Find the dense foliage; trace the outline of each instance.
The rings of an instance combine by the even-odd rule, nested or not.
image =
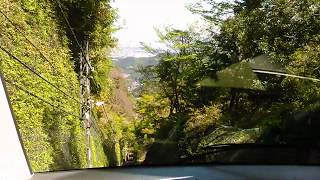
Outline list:
[[[319,132],[320,124],[316,121],[319,114],[320,76],[320,16],[320,0],[242,0],[217,2],[213,0],[201,0],[197,3],[189,6],[190,11],[202,16],[205,22],[204,26],[193,26],[183,30],[167,27],[156,30],[164,48],[158,49],[144,45],[146,50],[155,55],[155,62],[150,58],[142,58],[133,62],[117,62],[136,66],[137,62],[148,60],[145,67],[139,66],[133,77],[140,82],[141,86],[133,91],[128,91],[128,84],[120,69],[113,67],[110,57],[110,49],[116,45],[116,39],[111,36],[116,29],[113,24],[117,17],[115,10],[111,8],[109,0],[67,0],[41,1],[26,0],[12,1],[0,0],[0,67],[5,79],[25,149],[34,172],[63,169],[83,168],[87,167],[85,134],[82,122],[79,117],[79,57],[87,41],[89,45],[89,56],[94,70],[90,76],[94,106],[92,115],[96,120],[91,135],[92,162],[94,167],[125,165],[127,154],[135,154],[134,163],[160,163],[176,162],[186,157],[200,153],[206,148],[217,144],[240,143],[302,144],[307,145],[319,143]],[[270,72],[264,74],[256,70]],[[129,68],[124,71],[133,72]]]
[[[1,70],[6,80],[10,98],[29,161],[34,172],[53,170],[83,168],[87,167],[85,134],[82,122],[79,117],[79,84],[78,75],[80,46],[83,46],[85,41],[89,42],[90,59],[95,70],[92,75],[93,93],[97,101],[107,99],[110,94],[111,82],[109,75],[111,67],[111,60],[106,57],[106,53],[116,42],[111,33],[115,30],[112,25],[116,17],[115,11],[110,6],[108,1],[40,1],[22,0],[20,1],[1,1],[0,28],[0,47]],[[91,144],[93,167],[109,166],[108,155],[105,144],[105,138],[99,129],[92,129]],[[70,28],[74,30],[75,34],[71,33]]]
[[[1,51],[1,69],[6,79],[37,95],[61,109],[55,108],[44,102],[18,89],[10,83],[7,83],[10,97],[26,151],[32,167],[33,171],[44,171],[52,169],[78,168],[86,166],[85,153],[85,143],[79,119],[64,112],[72,112],[78,115],[79,105],[75,100],[69,98],[24,67],[3,51]],[[74,64],[70,59],[69,51],[67,46],[68,42],[66,37],[58,35],[59,29],[56,22],[52,16],[53,13],[52,6],[49,2],[20,1],[16,2],[10,1],[1,1],[1,12],[5,13],[1,15],[1,47],[5,48],[31,68],[66,93],[73,97],[78,97],[79,85],[76,73],[73,72]],[[28,42],[29,39],[39,50],[39,51]],[[48,62],[41,56],[40,52],[50,61]],[[7,19],[4,15],[8,16],[14,25]],[[15,30],[16,25],[21,31]]]
[[[320,84],[317,80],[303,79],[290,76],[295,75],[313,78],[319,78],[319,52],[320,2],[316,0],[259,0],[226,1],[220,2],[204,0],[188,7],[192,12],[201,15],[207,24],[203,29],[192,27],[186,30],[180,30],[166,27],[162,32],[158,30],[159,38],[167,48],[157,49],[145,46],[147,50],[161,59],[158,64],[145,67],[141,70],[144,88],[138,100],[138,112],[142,117],[137,127],[137,135],[141,137],[150,137],[154,141],[159,142],[172,140],[178,142],[180,155],[189,155],[200,151],[203,146],[222,143],[243,143],[247,142],[272,143],[318,143],[307,138],[313,139],[320,135],[315,135],[315,119],[311,119],[307,125],[304,117],[299,115],[319,112],[319,105],[318,101]],[[254,73],[253,69],[284,73],[289,75],[283,76],[268,74]],[[167,101],[167,106],[161,107],[159,103]],[[298,124],[303,124],[304,130],[299,130]],[[169,112],[164,111],[169,107]]]

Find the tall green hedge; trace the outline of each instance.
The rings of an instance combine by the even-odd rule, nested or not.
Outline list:
[[[10,98],[25,148],[33,170],[34,172],[72,168],[77,168],[86,167],[85,145],[84,132],[79,119],[65,112],[71,112],[74,114],[79,114],[79,104],[35,75],[24,67],[2,50],[0,50],[0,67],[5,79],[9,80],[60,108],[55,108],[8,83],[7,85]],[[77,76],[74,70],[74,64],[71,60],[66,37],[57,25],[51,4],[47,1],[22,0],[16,1],[0,0],[0,10],[22,31],[20,32],[7,20],[3,14],[0,14],[0,45],[11,53],[32,69],[70,96],[79,99],[79,85]],[[37,49],[30,44],[27,39],[29,39],[44,55],[51,63],[46,62]]]

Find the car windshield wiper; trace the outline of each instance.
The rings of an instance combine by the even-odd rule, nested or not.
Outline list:
[[[269,144],[249,143],[244,143],[240,144],[218,144],[207,146],[201,148],[195,153],[187,156],[182,159],[190,160],[199,158],[204,157],[208,155],[214,155],[223,152],[225,152],[237,150],[262,150],[266,151],[271,150],[279,150],[283,151],[288,150],[295,150],[298,152],[306,152],[306,150],[311,150],[315,151],[320,152],[320,146],[316,145],[308,144]]]

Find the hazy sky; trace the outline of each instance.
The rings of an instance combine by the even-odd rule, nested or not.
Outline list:
[[[121,25],[123,28],[114,35],[119,39],[119,48],[130,47],[135,47],[139,46],[139,42],[153,43],[157,41],[157,36],[154,30],[154,27],[162,27],[165,25],[172,25],[177,28],[184,28],[191,24],[200,18],[192,14],[185,7],[185,5],[196,1],[194,0],[116,0],[112,4],[113,7],[117,8],[120,17],[118,21],[118,25]]]

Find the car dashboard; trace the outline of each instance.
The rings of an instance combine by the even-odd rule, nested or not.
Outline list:
[[[148,167],[144,166],[140,167],[139,166],[129,167],[108,168],[76,170],[41,173],[35,173],[31,179],[32,180],[52,179],[81,180],[89,179],[92,180],[110,179],[125,180],[129,179],[132,180],[167,179],[175,180],[180,179],[192,180],[231,179],[320,179],[320,166],[288,165],[190,165],[188,166],[162,166]]]

